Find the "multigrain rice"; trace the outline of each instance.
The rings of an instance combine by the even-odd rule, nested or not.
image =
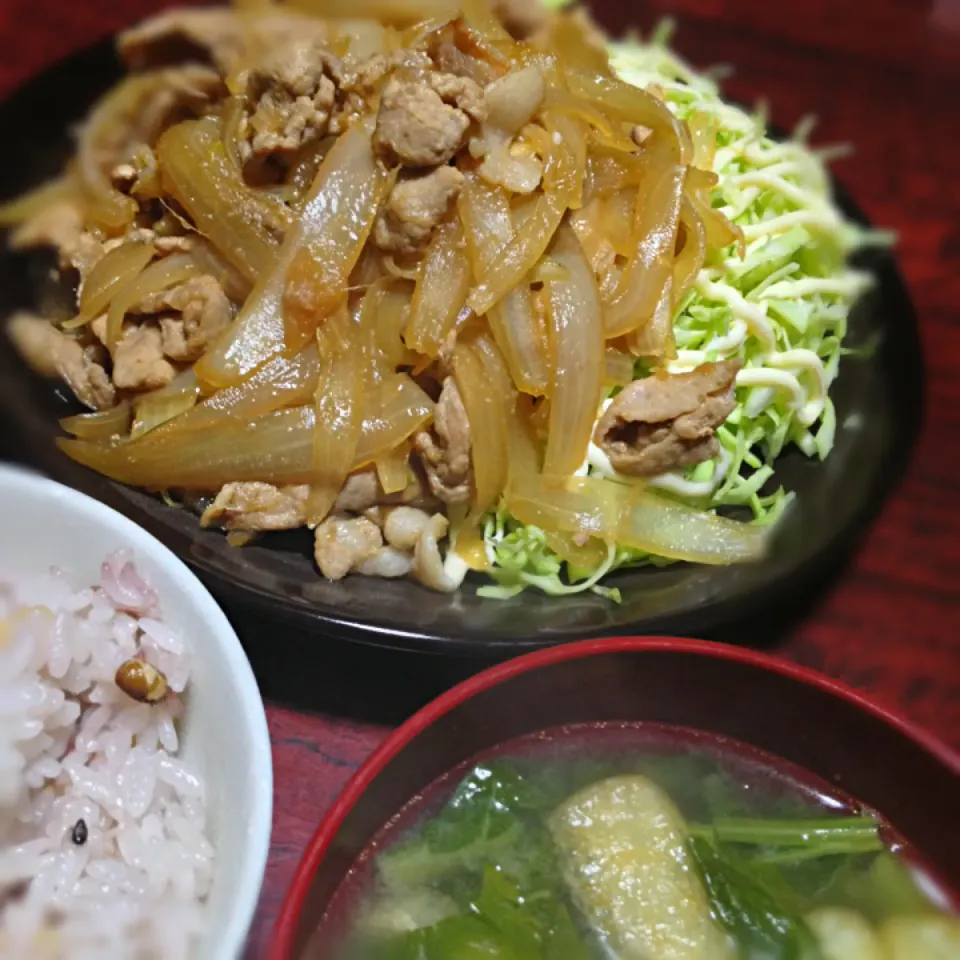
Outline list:
[[[205,790],[203,781],[178,759],[178,728],[191,667],[184,642],[163,620],[156,592],[136,571],[131,552],[121,550],[103,562],[99,586],[77,586],[63,570],[33,579],[0,569],[0,957],[33,960],[186,959],[203,922],[203,903],[211,884],[214,850],[205,835]],[[135,656],[164,673],[169,690],[158,703],[138,703],[115,686],[116,669]]]

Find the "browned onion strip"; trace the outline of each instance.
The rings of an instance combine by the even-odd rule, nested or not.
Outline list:
[[[117,293],[136,279],[151,261],[156,252],[154,245],[150,244],[126,242],[121,244],[108,252],[95,263],[84,283],[79,298],[79,311],[76,317],[63,324],[64,329],[70,330],[87,324],[103,312]]]
[[[305,242],[294,254],[288,266],[282,300],[285,349],[289,352],[301,349],[314,334],[320,323],[346,300],[349,276],[359,258],[373,226],[379,205],[396,179],[398,170],[388,172],[374,156],[368,131],[355,126],[341,136],[324,161],[316,178],[323,183],[303,213]]]
[[[135,415],[130,434],[130,440],[136,440],[194,407],[199,399],[199,387],[193,371],[189,369],[180,373],[166,386],[134,399],[133,406]]]
[[[246,422],[283,408],[304,405],[312,399],[318,385],[319,363],[316,345],[312,343],[301,353],[293,357],[278,356],[266,364],[245,382],[213,394],[196,406],[144,437],[145,444],[157,439],[165,439],[175,433],[185,433],[197,430],[215,430],[236,422]]]
[[[383,456],[377,459],[375,465],[379,482],[385,494],[389,495],[403,491],[410,482],[410,472],[408,464],[410,451],[408,444],[404,443]]]
[[[675,304],[679,304],[691,289],[704,262],[707,249],[707,240],[703,222],[688,198],[684,197],[681,207],[680,220],[684,238],[683,246],[676,258],[673,269],[673,299]]]
[[[405,329],[405,341],[410,348],[427,357],[436,357],[444,341],[453,329],[458,314],[466,299],[470,283],[470,265],[463,249],[463,230],[460,222],[455,220],[443,225],[435,232],[420,267]]]
[[[668,277],[658,302],[648,323],[628,334],[626,340],[630,351],[636,356],[651,359],[659,363],[676,357],[673,321],[675,301],[673,294],[673,277]]]
[[[719,180],[717,174],[693,167],[690,170],[687,194],[695,210],[702,221],[708,246],[712,249],[723,249],[733,243],[737,243],[742,257],[744,249],[744,240],[742,230],[730,221],[718,210],[713,208],[711,202],[711,193]]]
[[[488,509],[496,504],[506,481],[507,471],[507,436],[501,399],[496,395],[496,381],[487,366],[483,353],[478,351],[469,342],[460,342],[455,348],[453,358],[453,374],[469,420],[475,492],[467,522],[474,522]]]
[[[63,430],[79,439],[93,441],[104,441],[127,435],[129,431],[132,417],[132,409],[129,401],[125,400],[116,406],[104,411],[71,416],[60,420],[60,425]]]
[[[335,306],[345,294],[347,279],[363,245],[381,197],[389,187],[391,178],[372,156],[369,124],[357,124],[340,137],[324,161],[299,218],[289,230],[272,268],[261,276],[233,324],[219,337],[194,368],[202,383],[214,388],[232,385],[252,375],[265,362],[280,352],[296,352],[292,345],[323,319],[309,308]],[[303,273],[296,280],[304,286],[291,292],[287,282],[287,271],[301,250],[307,259]],[[284,300],[299,310],[296,320],[291,319],[291,343],[285,341]],[[328,259],[317,261],[315,254],[322,250]],[[341,196],[346,205],[338,206]]]
[[[651,167],[649,178],[640,189],[638,196],[636,233],[638,240],[636,256],[626,265],[614,298],[605,304],[605,325],[607,338],[617,337],[637,329],[650,320],[661,297],[665,284],[672,273],[675,245],[687,168],[668,161]]]
[[[219,122],[213,117],[177,124],[164,133],[157,145],[157,155],[164,187],[186,211],[199,231],[251,284],[271,268],[279,250],[278,233],[290,228],[293,219],[285,206],[262,192],[252,190],[243,182],[240,170],[228,156]]]
[[[568,69],[564,71],[571,92],[595,102],[611,116],[628,123],[646,127],[653,131],[660,146],[668,150],[675,164],[691,164],[693,151],[688,130],[671,112],[664,102],[647,91],[613,78],[582,70]]]
[[[582,185],[585,172],[585,157],[576,140],[569,146],[562,142],[558,143],[544,130],[531,125],[525,131],[525,135],[531,136],[535,130],[540,129],[538,150],[545,162],[543,194],[538,196],[529,216],[508,243],[498,249],[491,266],[487,269],[483,282],[473,289],[467,304],[479,315],[484,315],[507,295],[536,266],[556,232],[568,207],[582,195]]]
[[[534,395],[542,395],[546,390],[548,381],[547,350],[534,314],[528,284],[521,282],[487,313],[487,317],[494,335],[503,353],[512,378],[518,389]],[[506,194],[498,188],[493,188],[474,177],[469,177],[459,199],[458,206],[465,229],[475,277],[479,280],[493,269],[500,249],[509,244],[514,233],[510,209]]]
[[[634,381],[635,356],[616,347],[608,344],[605,353],[605,366],[604,383],[609,385],[624,386]]]
[[[200,275],[200,267],[190,254],[175,254],[153,263],[148,266],[132,280],[117,290],[107,313],[106,344],[112,352],[123,334],[123,323],[127,313],[135,310],[140,303],[151,295],[161,292]]]
[[[549,430],[543,469],[545,475],[570,476],[582,465],[594,427],[601,395],[606,363],[601,308],[594,275],[573,229],[566,225],[559,230],[550,257],[561,264],[568,273],[568,280],[546,282],[552,376],[549,396],[550,406]]]
[[[161,428],[139,441],[114,445],[71,439],[59,439],[58,444],[69,457],[117,481],[158,491],[175,487],[216,492],[227,482],[260,481],[278,484],[311,483],[314,477],[313,446],[316,417],[312,404],[274,412],[251,421],[232,419],[213,428],[182,433],[170,430],[160,437]],[[404,442],[433,415],[433,403],[409,377],[396,376],[382,385],[365,416],[352,470],[366,466]]]
[[[338,313],[328,319],[316,336],[321,365],[321,372],[314,401],[316,414],[313,442],[313,477],[305,511],[309,524],[315,526],[325,518],[334,504],[352,468],[362,427],[364,396],[369,384],[370,352],[370,332],[362,329],[363,322],[371,317],[361,311],[360,324],[355,324],[343,307]]]
[[[333,20],[356,20],[367,19],[398,26],[414,24],[424,20],[436,20],[447,21],[456,15],[458,4],[452,0],[371,0],[286,0],[284,7],[303,11],[312,15]]]

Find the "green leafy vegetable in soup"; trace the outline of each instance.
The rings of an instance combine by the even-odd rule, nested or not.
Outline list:
[[[776,767],[743,760],[726,746],[671,740],[670,728],[646,729],[642,725],[615,729],[590,728],[592,740],[577,741],[576,729],[563,731],[576,746],[519,750],[473,766],[438,809],[429,792],[421,804],[431,809],[397,840],[390,834],[381,846],[346,942],[338,946],[344,960],[857,960],[944,960],[956,957],[960,923],[924,894],[912,867],[884,845],[875,819],[791,778]]]

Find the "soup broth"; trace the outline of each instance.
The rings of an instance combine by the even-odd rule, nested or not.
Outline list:
[[[960,926],[947,897],[888,823],[852,798],[801,769],[738,742],[683,728],[651,724],[605,724],[557,728],[507,743],[442,777],[407,805],[365,850],[339,889],[317,930],[309,956],[347,960],[760,960],[942,960],[960,957]]]

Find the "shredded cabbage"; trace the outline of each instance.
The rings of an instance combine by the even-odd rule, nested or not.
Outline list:
[[[869,284],[869,276],[846,265],[850,252],[868,243],[888,243],[889,235],[863,230],[846,220],[832,201],[825,164],[829,151],[814,151],[805,143],[812,124],[802,124],[788,142],[776,142],[766,135],[764,119],[723,101],[712,77],[695,71],[668,48],[669,25],[642,43],[638,37],[608,45],[612,67],[623,80],[640,87],[657,83],[673,113],[689,123],[715,124],[717,148],[711,165],[719,178],[712,202],[742,229],[747,246],[742,260],[733,246],[709,259],[673,318],[678,357],[668,366],[671,372],[686,371],[704,362],[739,357],[745,362],[737,378],[737,407],[718,433],[722,453],[714,460],[648,480],[659,492],[705,509],[740,508],[757,524],[774,525],[788,507],[793,494],[771,484],[776,458],[791,443],[808,456],[823,460],[833,448],[837,416],[828,392],[838,373],[850,309]],[[588,590],[619,601],[619,591],[602,586],[601,579],[617,568],[672,561],[615,546],[594,570],[572,570],[547,546],[543,530],[515,522],[501,510],[487,515],[484,533],[493,585],[479,589],[482,596],[506,598],[533,586],[553,596]],[[603,453],[592,444],[582,471],[630,483],[615,473]]]

